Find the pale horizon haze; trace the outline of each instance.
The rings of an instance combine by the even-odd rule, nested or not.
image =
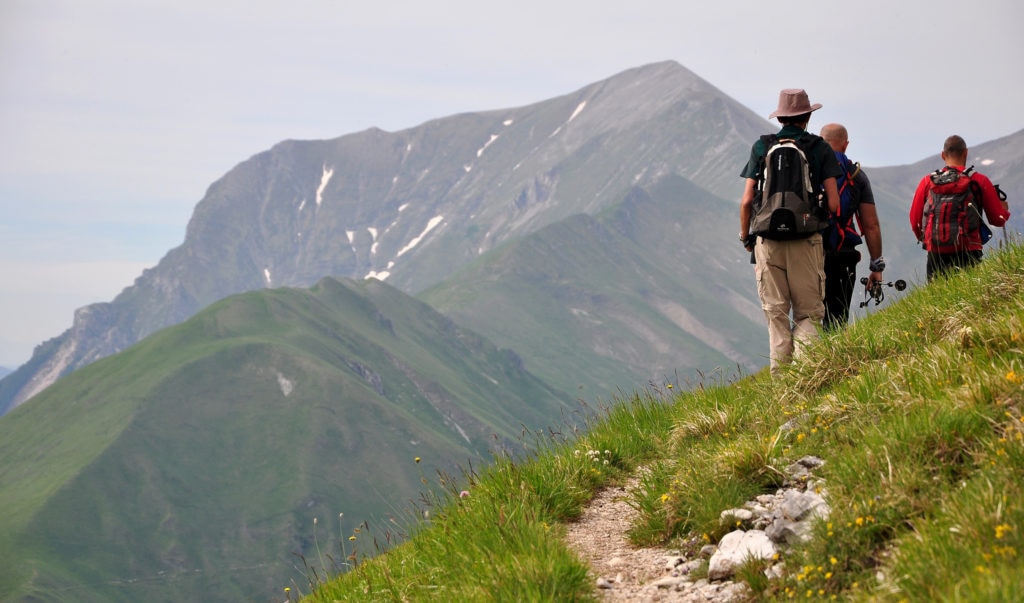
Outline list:
[[[869,167],[909,164],[937,154],[946,135],[960,133],[971,146],[1013,134],[1023,128],[1024,83],[1019,62],[1024,56],[1024,4],[1009,0],[983,0],[970,4],[941,0],[783,3],[775,6],[750,0],[698,3],[667,0],[518,2],[313,0],[288,1],[4,0],[0,5],[0,366],[14,368],[28,361],[34,347],[71,327],[74,309],[113,298],[184,239],[187,222],[208,186],[241,162],[287,139],[329,139],[375,127],[394,132],[459,113],[523,106],[566,94],[634,67],[672,59],[765,118],[774,109],[779,89],[800,86],[825,107],[815,114],[811,130],[833,120],[849,126],[851,156]],[[887,237],[908,234],[903,224],[886,226]],[[736,157],[737,175],[746,158]]]

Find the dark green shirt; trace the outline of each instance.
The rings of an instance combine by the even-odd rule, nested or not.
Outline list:
[[[810,149],[810,155],[808,159],[812,185],[817,189],[821,189],[823,179],[838,177],[842,172],[831,146],[823,140],[819,139],[817,143]],[[759,169],[768,149],[760,138],[753,144],[748,161],[739,176],[745,178],[760,179]],[[791,125],[784,125],[777,135],[778,139],[789,138],[795,139],[806,133],[804,129]]]

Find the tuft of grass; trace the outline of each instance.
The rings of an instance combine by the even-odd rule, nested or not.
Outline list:
[[[868,601],[1024,601],[1024,341],[1024,248],[1014,244],[990,256],[978,267],[916,289],[891,306],[816,342],[802,360],[773,375],[765,371],[730,382],[697,383],[687,391],[651,389],[614,402],[577,433],[543,439],[527,459],[501,458],[482,472],[467,477],[470,495],[461,499],[452,492],[404,543],[321,586],[308,601],[362,600],[409,601],[444,597],[460,600],[586,601],[595,597],[586,565],[562,543],[563,524],[574,519],[596,490],[638,472],[640,484],[629,496],[640,516],[628,531],[636,545],[664,544],[693,549],[736,528],[721,519],[721,512],[781,486],[784,468],[807,454],[826,460],[816,474],[832,513],[813,527],[811,539],[785,550],[779,560],[748,564],[739,573],[757,600],[799,599]],[[765,579],[764,568],[781,564],[782,578]]]

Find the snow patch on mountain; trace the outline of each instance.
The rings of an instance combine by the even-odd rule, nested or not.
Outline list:
[[[485,150],[499,138],[499,135],[491,134],[489,139],[481,148],[477,150],[476,154],[478,158],[481,157]]]
[[[371,279],[371,278],[379,280],[383,282],[390,276],[390,271],[385,270],[379,272],[371,270],[371,271],[367,273],[364,279]]]
[[[328,183],[333,175],[334,171],[334,167],[328,168],[325,164],[323,167],[323,172],[321,177],[321,181],[316,193],[316,201],[318,208],[322,203],[322,195]]]
[[[576,108],[566,123],[573,121],[582,111],[587,105],[587,101],[582,101]]]
[[[558,134],[559,134],[563,127],[567,125],[575,119],[583,110],[586,107],[587,101],[582,101],[575,109],[566,122],[557,128],[549,136],[549,138],[552,138]]]
[[[451,422],[455,429],[464,439],[468,443],[472,443],[470,438],[463,428],[453,420]]]
[[[378,242],[378,229],[374,227],[368,227],[367,229],[371,237],[371,246],[370,251],[371,255],[376,255],[379,243]]]
[[[404,254],[417,246],[425,236],[443,221],[443,216],[436,216],[430,220],[422,233],[413,239],[404,247],[398,252],[397,257],[400,257]]]
[[[276,378],[277,376],[277,381],[283,395],[287,397],[291,394],[294,388],[294,383],[283,375],[283,374],[277,371]]]

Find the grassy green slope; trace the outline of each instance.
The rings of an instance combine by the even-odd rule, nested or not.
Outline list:
[[[445,283],[418,296],[436,308],[499,344],[517,350],[530,359],[529,369],[551,384],[586,398],[605,397],[621,389],[628,391],[648,381],[675,380],[677,373],[689,378],[698,369],[707,370],[715,366],[754,368],[763,365],[760,309],[752,299],[754,287],[751,273],[735,264],[749,261],[737,244],[711,258],[697,250],[722,248],[722,240],[734,240],[735,208],[678,177],[666,177],[648,189],[634,189],[623,201],[598,216],[575,215],[485,255]]]
[[[630,501],[642,514],[629,530],[636,544],[664,544],[691,552],[733,530],[732,519],[723,524],[720,513],[779,487],[786,467],[806,455],[819,455],[826,464],[815,472],[832,512],[827,521],[818,523],[810,539],[782,553],[783,577],[769,581],[764,574],[767,563],[751,562],[738,575],[752,587],[752,600],[937,601],[1024,601],[1024,342],[1024,247],[1016,245],[989,256],[980,268],[937,281],[812,346],[804,359],[772,377],[767,371],[729,383],[711,380],[686,393],[653,387],[611,407],[579,436],[546,439],[529,460],[503,460],[472,478],[469,497],[459,497],[453,488],[412,540],[321,586],[307,601],[505,600],[559,601],[595,599],[594,582],[585,565],[562,543],[563,524],[575,517],[597,488],[620,481],[643,465],[648,471]]]
[[[218,303],[183,324],[158,333],[130,349],[77,372],[0,421],[0,509],[0,552],[8,562],[0,574],[0,598],[5,600],[100,601],[261,600],[303,576],[293,551],[330,565],[316,554],[314,517],[323,542],[336,542],[365,519],[375,523],[402,512],[423,489],[423,467],[412,460],[422,456],[431,467],[450,468],[490,456],[492,448],[515,442],[522,428],[540,429],[569,408],[566,398],[523,371],[519,360],[382,282],[351,283],[327,279],[311,290],[273,290],[240,295]]]

